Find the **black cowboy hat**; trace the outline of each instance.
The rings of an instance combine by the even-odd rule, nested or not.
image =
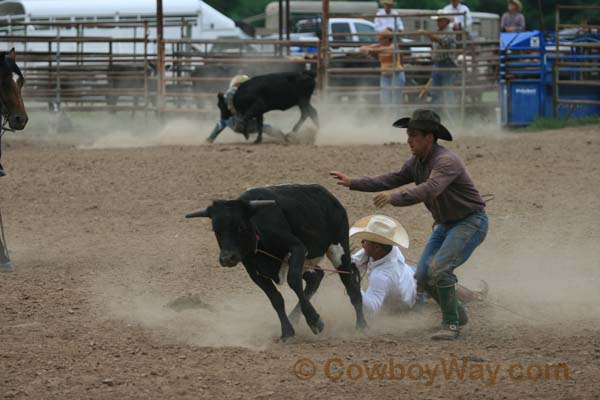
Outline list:
[[[397,128],[411,128],[433,133],[436,138],[448,141],[452,141],[452,136],[448,129],[441,124],[439,115],[432,110],[424,109],[416,109],[413,113],[412,117],[406,117],[399,119],[393,123],[393,126]]]

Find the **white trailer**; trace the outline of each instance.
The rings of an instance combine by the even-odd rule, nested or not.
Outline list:
[[[0,35],[9,36],[45,36],[66,38],[71,37],[131,38],[143,39],[145,34],[143,24],[137,27],[127,26],[73,26],[59,28],[34,24],[39,23],[68,23],[72,24],[85,23],[139,23],[149,20],[148,39],[156,39],[156,2],[151,0],[112,0],[92,1],[70,0],[12,0],[0,2]],[[237,39],[250,38],[232,20],[201,0],[163,0],[163,11],[165,27],[163,35],[165,40],[186,38],[200,40],[223,39]],[[107,52],[108,43],[84,43],[77,47],[75,43],[61,43],[60,51]],[[12,42],[3,39],[6,47],[14,47],[22,51],[48,51],[48,45],[44,43]],[[138,44],[114,42],[112,53],[144,53],[143,45]],[[153,42],[148,50],[151,54],[156,52]],[[14,22],[23,22],[31,25],[10,25]],[[52,51],[57,51],[56,43],[52,43]],[[185,22],[185,30],[180,26]]]

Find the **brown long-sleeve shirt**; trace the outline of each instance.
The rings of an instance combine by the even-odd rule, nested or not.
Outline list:
[[[350,189],[360,191],[375,192],[393,189],[414,182],[417,186],[406,190],[394,192],[390,202],[394,206],[407,206],[423,202],[431,213],[436,223],[445,223],[459,220],[477,211],[484,209],[485,203],[476,188],[461,159],[451,151],[435,143],[430,154],[423,160],[413,156],[406,161],[401,169],[393,172],[376,177],[363,177],[351,180]]]

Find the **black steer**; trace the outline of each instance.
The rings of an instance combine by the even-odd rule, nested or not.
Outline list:
[[[347,215],[343,206],[333,195],[320,185],[282,185],[251,189],[241,194],[237,200],[217,200],[208,208],[188,214],[186,218],[201,217],[211,218],[214,232],[220,248],[219,263],[225,267],[232,267],[242,262],[252,280],[265,292],[276,311],[281,323],[281,339],[285,341],[296,334],[290,320],[296,321],[301,311],[313,333],[318,334],[325,326],[309,299],[317,290],[323,277],[323,270],[304,269],[305,265],[315,265],[325,254],[338,271],[356,313],[356,324],[359,329],[367,327],[363,314],[359,272],[350,259]],[[284,300],[274,283],[282,284],[285,279],[300,300],[288,318],[285,311]],[[303,291],[302,279],[307,282]]]
[[[286,110],[294,106],[299,106],[301,113],[300,120],[292,127],[295,133],[309,116],[318,127],[318,115],[316,110],[309,102],[315,87],[315,73],[310,71],[301,72],[293,72],[275,73],[253,77],[249,80],[241,84],[234,96],[233,103],[238,115],[240,115],[245,126],[243,134],[247,137],[248,131],[248,122],[255,118],[258,125],[258,136],[255,142],[259,144],[262,140],[263,116],[266,112],[274,110]]]

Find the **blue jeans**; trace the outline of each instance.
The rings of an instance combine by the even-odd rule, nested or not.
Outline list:
[[[230,117],[226,119],[219,119],[213,130],[207,139],[212,142],[213,142],[222,131],[227,127],[233,130],[237,133],[243,133],[240,131],[236,130],[234,123],[235,122],[233,117]],[[268,124],[263,124],[263,132],[268,135],[275,136],[281,136]],[[254,118],[250,123],[248,133],[257,133],[258,129],[256,125],[256,121]]]
[[[442,64],[433,64],[434,71],[432,73],[432,87],[436,87],[453,86],[456,74],[454,71],[435,71],[436,68],[453,68],[457,66],[452,63],[446,63]],[[454,104],[454,90],[447,89],[445,90],[431,90],[432,100],[432,104]]]
[[[488,232],[488,219],[485,209],[472,214],[461,220],[450,223],[436,225],[418,263],[415,278],[420,289],[450,286],[458,281],[453,271],[467,260],[478,245],[482,243]]]
[[[401,89],[405,84],[406,80],[404,71],[400,71],[392,75],[388,76],[384,75],[380,75],[380,104],[398,104],[398,105],[402,103],[402,93]]]

